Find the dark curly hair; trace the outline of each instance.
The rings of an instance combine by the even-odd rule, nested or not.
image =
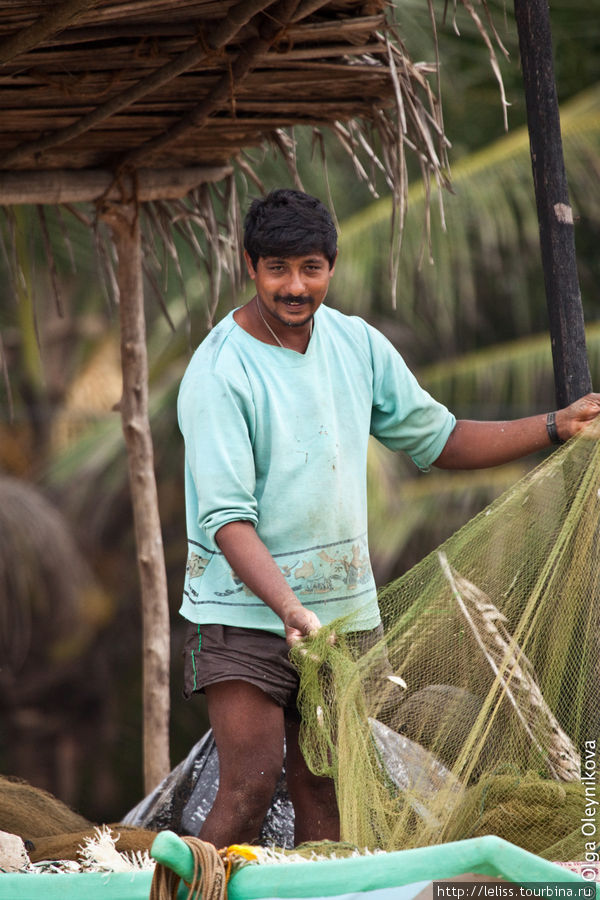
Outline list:
[[[330,213],[320,200],[300,191],[291,189],[278,189],[271,192],[264,198],[253,200],[244,222],[244,245],[255,269],[260,257],[274,256],[285,257],[303,256],[312,252],[320,252],[327,258],[331,269],[335,260],[337,248],[337,232]]]

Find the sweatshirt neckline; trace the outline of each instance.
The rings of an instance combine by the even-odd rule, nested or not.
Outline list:
[[[234,309],[227,316],[231,320],[232,330],[238,339],[251,349],[254,355],[267,357],[270,362],[277,361],[280,365],[290,368],[303,366],[309,364],[315,355],[318,342],[319,342],[318,309],[314,315],[313,322],[313,330],[306,350],[304,354],[288,348],[266,343],[253,336],[242,327],[234,318]]]

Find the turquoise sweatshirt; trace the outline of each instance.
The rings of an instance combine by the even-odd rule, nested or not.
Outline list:
[[[313,610],[323,623],[354,612],[352,630],[375,628],[380,619],[367,542],[366,462],[369,433],[391,449],[406,451],[420,469],[426,470],[440,454],[454,426],[454,416],[420,387],[399,354],[382,334],[357,317],[349,317],[323,305],[315,314],[313,334],[305,354],[263,343],[244,331],[229,313],[197,348],[181,383],[178,405],[179,424],[185,440],[186,513],[189,549],[181,614],[194,623],[215,623],[267,630],[284,635],[283,625],[278,616],[242,584],[215,543],[215,534],[227,522],[250,520],[303,605]]]

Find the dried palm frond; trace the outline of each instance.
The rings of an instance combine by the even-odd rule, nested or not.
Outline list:
[[[120,835],[112,830],[110,826],[104,825],[95,827],[93,835],[85,838],[80,848],[79,856],[81,865],[81,870],[87,872],[129,872],[143,870],[154,870],[155,864],[147,850],[141,850],[122,852],[117,849]]]

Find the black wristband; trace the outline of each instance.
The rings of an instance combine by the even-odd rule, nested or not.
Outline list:
[[[550,412],[547,414],[546,423],[547,431],[550,439],[552,443],[556,445],[560,445],[564,443],[564,442],[559,436],[557,431],[555,418],[557,414],[554,412]]]

